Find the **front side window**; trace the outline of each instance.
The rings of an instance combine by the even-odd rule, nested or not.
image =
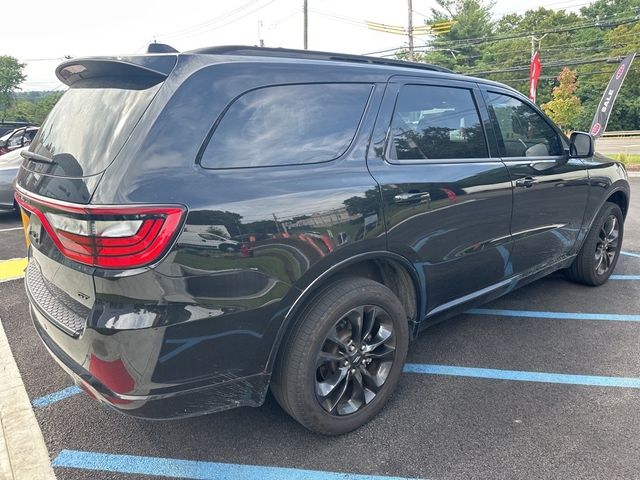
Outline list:
[[[556,156],[563,155],[563,145],[557,132],[545,121],[543,117],[527,104],[513,97],[493,92],[488,92],[487,96],[489,111],[496,133],[500,154],[503,158],[518,157]]]
[[[333,160],[344,154],[354,137],[368,101],[372,88],[371,84],[304,84],[266,87],[248,92],[234,101],[215,130],[201,158],[201,165],[205,168],[240,168],[315,163]]]
[[[20,131],[12,136],[8,141],[7,144],[8,147],[19,147],[23,145],[24,139],[25,131]]]
[[[473,158],[484,158],[488,156],[484,133],[472,93],[469,89],[423,85],[405,85],[399,93],[392,121],[391,139],[388,157],[392,160],[456,159]]]

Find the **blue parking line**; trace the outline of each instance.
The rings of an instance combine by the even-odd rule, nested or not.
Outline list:
[[[631,252],[621,251],[620,254],[622,255],[634,257],[640,258],[640,254]]]
[[[32,406],[39,408],[43,408],[47,406],[82,392],[80,388],[74,385],[59,391],[37,398],[32,401]]]
[[[640,280],[640,275],[636,275],[618,274],[614,274],[609,277],[610,280]]]
[[[563,384],[610,387],[616,387],[640,389],[640,378],[597,376],[579,375],[555,373],[490,369],[443,365],[419,364],[406,364],[403,372],[412,373],[434,375],[456,376],[517,381]]]
[[[566,312],[532,311],[518,310],[494,309],[482,308],[477,308],[466,311],[467,314],[518,317],[532,318],[555,319],[582,320],[610,321],[640,322],[640,315],[624,314],[609,314]]]
[[[68,450],[62,450],[52,462],[52,467],[61,467],[95,471],[103,471],[129,474],[150,475],[163,477],[191,479],[266,480],[409,480],[407,478],[306,470],[290,468],[273,467],[185,460],[166,458],[99,453],[95,452]]]

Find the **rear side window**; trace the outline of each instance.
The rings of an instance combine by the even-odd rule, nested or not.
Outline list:
[[[200,162],[204,168],[237,168],[317,163],[336,159],[344,153],[352,142],[368,101],[372,88],[371,84],[302,84],[266,87],[248,92],[234,101],[216,128],[204,152]]]
[[[468,158],[484,158],[488,156],[486,141],[472,93],[469,89],[424,85],[406,85],[401,90],[397,100],[392,122],[391,139],[388,156],[390,160],[461,159]]]

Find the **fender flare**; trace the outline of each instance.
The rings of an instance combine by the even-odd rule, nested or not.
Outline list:
[[[600,200],[597,205],[592,216],[584,226],[584,232],[575,251],[576,256],[579,253],[588,235],[599,212],[611,196],[618,192],[624,193],[627,200],[627,209],[630,203],[630,189],[626,180],[623,179],[619,179],[610,186]]]
[[[327,279],[348,267],[357,263],[368,260],[378,260],[382,259],[393,260],[401,264],[409,274],[416,289],[417,309],[418,318],[421,318],[423,312],[426,306],[425,303],[426,299],[423,293],[425,288],[424,283],[421,278],[415,267],[406,257],[390,251],[380,250],[356,255],[341,261],[332,266],[317,277],[303,289],[288,309],[279,327],[268,358],[265,367],[265,372],[271,373],[284,336],[296,316],[304,307],[309,299],[324,285]]]

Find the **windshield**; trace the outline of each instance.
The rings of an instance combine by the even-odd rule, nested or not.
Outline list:
[[[94,88],[89,82],[79,87],[73,87],[64,94],[43,124],[38,135],[32,145],[31,151],[54,161],[47,170],[50,175],[73,177],[82,177],[100,173],[108,167],[124,144],[161,85],[159,84],[146,89],[105,88],[103,82]]]

